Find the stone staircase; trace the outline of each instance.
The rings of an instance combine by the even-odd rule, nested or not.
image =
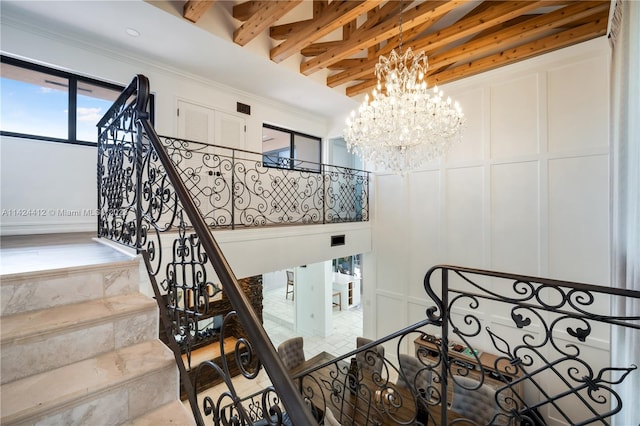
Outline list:
[[[195,425],[192,415],[179,400],[179,374],[171,351],[158,340],[158,311],[155,301],[139,292],[140,262],[137,258],[93,264],[27,272],[4,274],[0,276],[1,295],[0,340],[1,350],[0,425],[51,425],[66,424],[99,426],[122,425]]]

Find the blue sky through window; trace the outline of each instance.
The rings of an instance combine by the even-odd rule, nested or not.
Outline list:
[[[21,133],[65,139],[68,138],[68,93],[66,89],[60,90],[6,78],[2,78],[0,82],[1,88],[1,114],[2,130],[12,132]]]
[[[78,94],[77,101],[77,124],[76,122],[77,139],[84,141],[97,142],[97,137],[98,131],[96,125],[113,103],[113,100],[107,100]],[[114,92],[115,96],[114,100],[120,92]]]
[[[38,70],[16,64],[2,62],[0,81],[0,127],[2,131],[39,137],[65,140],[74,139],[68,128],[71,117],[75,120],[75,139],[70,142],[97,142],[98,131],[96,125],[120,94],[122,89],[95,81],[74,76],[61,75],[57,73]],[[75,110],[70,111],[69,96],[69,87],[76,88]]]

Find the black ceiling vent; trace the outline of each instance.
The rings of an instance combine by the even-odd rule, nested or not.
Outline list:
[[[245,104],[238,102],[237,103],[237,112],[238,112],[249,115],[251,114],[251,109],[250,105]]]
[[[340,246],[345,245],[345,236],[344,234],[342,235],[337,235],[331,236],[331,245],[332,247],[336,246]]]

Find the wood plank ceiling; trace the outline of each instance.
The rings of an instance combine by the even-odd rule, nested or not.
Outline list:
[[[238,21],[232,40],[239,45],[244,46],[264,31],[268,31],[275,45],[270,52],[270,59],[278,63],[299,52],[303,58],[299,68],[302,74],[309,75],[325,68],[330,70],[326,83],[330,88],[345,85],[348,97],[371,91],[376,84],[374,69],[380,55],[385,55],[402,44],[403,51],[410,46],[415,51],[424,50],[429,59],[428,86],[447,83],[598,37],[606,34],[610,1],[547,0],[543,1],[415,1],[393,0],[341,1],[313,0],[313,8],[306,20],[275,24],[301,4],[303,0],[273,1],[247,1],[233,6],[233,17]],[[184,17],[195,23],[215,1],[189,0],[184,4]]]

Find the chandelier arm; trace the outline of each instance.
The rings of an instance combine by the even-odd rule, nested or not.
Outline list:
[[[402,174],[422,168],[425,164],[441,157],[447,152],[452,143],[460,139],[465,118],[461,108],[449,98],[445,100],[442,91],[436,87],[428,91],[425,78],[428,67],[428,59],[423,50],[415,55],[410,47],[402,55],[400,38],[400,52],[392,50],[388,57],[381,55],[375,69],[378,85],[370,99],[368,95],[356,114],[355,110],[347,120],[344,136],[349,151],[362,157],[364,162],[393,173]]]

